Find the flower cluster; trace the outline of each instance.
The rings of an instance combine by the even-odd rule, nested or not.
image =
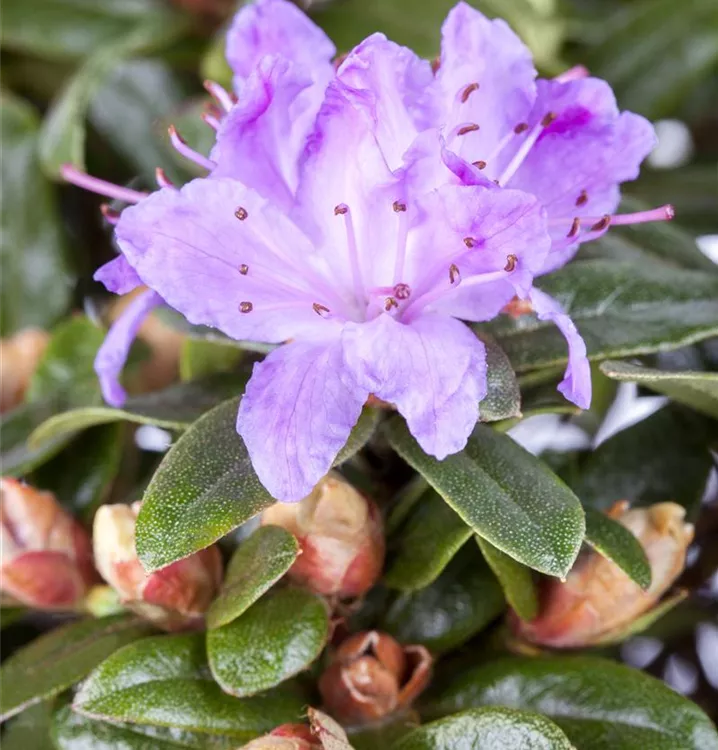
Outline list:
[[[118,379],[132,341],[144,317],[157,305],[168,304],[194,324],[209,325],[236,339],[282,344],[257,365],[240,404],[237,425],[261,481],[279,501],[299,501],[326,474],[371,395],[396,406],[424,451],[440,459],[462,449],[479,416],[479,404],[486,393],[486,358],[483,344],[465,323],[491,320],[516,298],[541,319],[554,321],[568,341],[569,363],[559,390],[583,409],[590,404],[591,386],[585,343],[560,304],[533,286],[535,277],[566,264],[582,242],[601,236],[610,225],[670,218],[670,208],[616,217],[620,182],[633,179],[655,140],[651,124],[637,115],[619,112],[609,85],[576,68],[553,80],[538,80],[529,51],[502,20],[491,21],[462,2],[450,12],[443,26],[441,55],[434,65],[375,33],[338,62],[330,39],[287,0],[259,0],[238,12],[227,39],[227,56],[234,73],[234,93],[208,82],[218,112],[205,118],[218,133],[209,159],[196,153],[171,129],[172,144],[209,173],[177,189],[159,172],[160,189],[151,194],[115,187],[66,167],[66,179],[132,205],[119,214],[108,211],[121,254],[95,274],[109,290],[122,295],[144,284],[147,288],[113,326],[95,363],[107,402],[120,405],[125,396]]]

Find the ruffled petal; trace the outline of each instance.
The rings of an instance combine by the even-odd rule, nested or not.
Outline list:
[[[239,408],[237,428],[247,447],[254,468],[261,482],[276,499],[286,502],[298,501],[307,495],[329,469],[357,421],[369,393],[346,379],[340,339],[325,342],[293,343],[280,347],[256,365]]]
[[[120,376],[133,342],[142,324],[149,313],[162,303],[162,298],[150,289],[138,295],[127,307],[111,327],[97,353],[94,365],[105,401],[112,406],[119,407],[126,401],[126,393],[119,381]]]
[[[322,30],[317,26],[294,4],[285,0],[256,0],[256,2],[246,5],[237,13],[227,35],[226,56],[235,77],[235,85],[239,91],[265,55],[280,55],[286,59],[306,67],[313,80],[322,86],[326,85],[334,73],[331,61],[336,52],[334,45]]]
[[[334,304],[335,291],[313,267],[313,248],[303,234],[283,213],[236,180],[224,179],[197,179],[177,190],[168,188],[157,191],[136,206],[125,209],[116,228],[116,236],[121,249],[144,283],[159,293],[167,303],[193,323],[218,328],[232,338],[277,343],[300,335],[326,335],[336,323],[322,318],[313,307],[315,302],[330,307]]]
[[[582,409],[588,409],[591,403],[592,391],[591,373],[585,343],[572,320],[557,301],[537,288],[533,288],[530,293],[529,298],[537,315],[540,320],[549,320],[555,323],[567,341],[569,359],[564,378],[558,389],[568,400],[574,403]]]
[[[115,258],[102,266],[96,271],[93,277],[96,281],[101,282],[111,292],[122,295],[130,292],[142,285],[142,281],[124,256],[120,254]]]
[[[463,323],[439,315],[427,314],[406,325],[383,313],[368,324],[348,324],[343,334],[345,360],[359,387],[396,406],[407,422],[409,429],[425,451],[441,460],[463,448],[479,417],[479,402],[486,394],[486,361],[484,345]]]

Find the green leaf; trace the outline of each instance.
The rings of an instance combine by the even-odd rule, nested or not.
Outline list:
[[[305,698],[289,686],[261,695],[241,700],[225,694],[210,676],[205,654],[204,633],[146,638],[119,651],[103,662],[84,682],[73,703],[74,710],[91,718],[103,718],[108,720],[169,727],[197,732],[232,736],[246,742],[254,736],[270,731],[278,725],[299,720]]]
[[[2,750],[45,750],[49,747],[50,729],[53,708],[52,701],[45,701],[34,705],[21,713],[5,725],[2,737]]]
[[[609,377],[615,380],[625,382],[635,382],[701,412],[718,419],[718,373],[691,371],[662,371],[632,364],[626,362],[608,361],[601,364],[601,370]]]
[[[492,422],[521,416],[521,395],[517,379],[508,357],[492,337],[485,333],[478,335],[486,347],[487,381],[487,395],[480,403],[480,419],[484,422]]]
[[[122,615],[92,620],[82,620],[54,630],[42,636],[7,659],[0,670],[0,682],[2,686],[0,697],[0,712],[3,720],[36,703],[58,694],[82,678],[108,656],[120,647],[141,637],[152,630],[151,626],[134,618]]]
[[[182,343],[179,366],[181,379],[186,382],[217,373],[231,371],[240,363],[244,356],[244,352],[235,346],[219,340],[200,340],[189,338]]]
[[[146,491],[136,527],[136,543],[139,557],[147,571],[156,570],[206,547],[275,502],[256,477],[244,443],[235,430],[239,397],[221,404],[198,420],[177,442],[165,456]],[[373,433],[380,415],[373,409],[366,408],[335,463],[340,463],[362,447]]]
[[[433,692],[427,698],[426,715],[437,716],[474,706],[497,705],[542,713],[554,721],[577,747],[583,750],[713,750],[718,747],[718,736],[708,717],[694,704],[654,678],[622,665],[593,657],[555,657],[535,659],[519,658],[503,659],[467,670]]]
[[[122,421],[138,424],[150,424],[167,429],[185,430],[204,414],[232,395],[243,391],[247,379],[246,375],[232,374],[218,374],[205,379],[171,386],[161,391],[129,397],[121,410],[104,405],[86,406],[68,410],[54,416],[41,423],[30,435],[30,445],[38,448],[48,441],[52,441],[61,437],[70,437],[90,427]]]
[[[329,633],[328,608],[324,600],[308,591],[294,588],[285,588],[267,594],[237,619],[226,626],[207,632],[207,653],[212,674],[224,691],[238,697],[251,696],[276,686],[309,667],[318,657],[326,643]]]
[[[502,589],[474,545],[469,545],[462,548],[437,579],[428,586],[418,591],[398,595],[381,615],[381,628],[404,643],[420,643],[435,652],[448,651],[464,643],[483,629],[506,609]]]
[[[37,154],[39,122],[36,112],[23,101],[3,92],[0,101],[0,124],[2,159],[1,182],[4,188],[0,217],[0,262],[3,271],[0,277],[0,332],[3,336],[27,326],[49,327],[69,307],[72,288],[72,280],[58,208],[56,190],[42,174]],[[8,3],[3,5],[3,34],[8,31]],[[19,2],[29,12],[34,12],[25,3]]]
[[[586,541],[602,555],[616,564],[635,582],[644,589],[648,589],[651,584],[651,568],[644,550],[637,538],[623,525],[606,515],[591,508],[586,508]]]
[[[532,620],[538,613],[539,604],[537,592],[531,570],[504,553],[477,534],[476,540],[486,561],[503,588],[504,594],[510,606],[523,620]]]
[[[554,722],[536,713],[501,707],[486,707],[464,711],[420,727],[393,746],[392,750],[495,750],[500,747],[515,750],[576,750],[563,732]]]
[[[663,267],[653,263],[632,263],[603,260],[575,262],[541,279],[538,286],[563,304],[586,342],[589,358],[596,360],[674,349],[718,334],[718,275]],[[505,316],[488,326],[518,372],[567,363],[567,347],[562,335],[554,325],[524,315],[517,321]]]
[[[388,435],[391,446],[415,469],[420,472],[444,499],[473,530],[504,552],[526,565],[547,574],[563,577],[571,567],[581,546],[584,532],[584,518],[580,503],[570,490],[542,463],[509,438],[484,425],[477,425],[464,450],[441,461],[425,454],[411,436],[402,420],[394,417],[388,424]]]
[[[581,473],[573,488],[584,504],[600,510],[608,509],[618,500],[629,500],[632,505],[646,505],[671,500],[685,506],[691,514],[698,507],[712,464],[708,446],[717,434],[715,423],[690,412],[669,406],[665,407],[641,422],[618,433],[599,446],[581,466]]]
[[[472,529],[452,510],[434,490],[428,488],[418,500],[416,506],[406,522],[390,540],[390,548],[393,552],[383,581],[387,586],[407,591],[412,591],[427,586],[435,580],[458,551],[473,533]]]
[[[207,628],[213,629],[226,625],[240,616],[289,570],[300,552],[298,543],[294,536],[280,526],[265,526],[257,529],[235,552],[228,566],[221,591],[206,613]]]

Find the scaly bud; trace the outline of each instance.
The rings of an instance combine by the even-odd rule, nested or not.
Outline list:
[[[323,595],[334,595],[344,598],[360,596],[368,591],[375,583],[380,575],[384,559],[385,547],[381,517],[377,506],[339,476],[333,473],[323,479],[307,497],[297,504],[276,503],[262,514],[262,524],[282,526],[296,537],[301,548],[301,553],[287,574],[291,579]]]
[[[242,745],[242,750],[321,750],[322,746],[313,734],[308,726],[301,724],[285,724],[275,729],[267,735],[257,738],[246,745]]]
[[[153,573],[146,574],[135,552],[135,526],[141,503],[131,505],[105,505],[99,508],[95,516],[93,538],[95,561],[100,574],[118,593],[123,605],[169,632],[202,627],[205,612],[218,590],[222,576],[222,564],[218,547],[211,546]]]
[[[44,352],[49,340],[49,334],[39,329],[25,329],[8,338],[0,339],[0,412],[5,412],[20,404],[23,399],[31,378]]]
[[[3,603],[17,603],[41,610],[72,610],[81,608],[87,592],[99,579],[93,567],[90,538],[86,530],[60,506],[52,493],[39,491],[14,479],[3,477],[0,481],[0,527],[1,551],[0,590],[3,596]]]
[[[319,679],[319,690],[328,711],[340,721],[352,723],[368,723],[409,707],[428,684],[432,661],[430,654],[423,646],[402,646],[391,636],[374,630],[349,636],[337,649],[332,663]]]
[[[641,615],[653,607],[681,573],[685,565],[686,551],[693,538],[693,525],[684,522],[685,510],[679,505],[669,502],[626,511],[627,503],[617,503],[609,514],[632,532],[643,546],[651,568],[652,582],[648,590],[643,590],[615,564],[596,552],[587,552],[572,569],[564,583],[554,579],[543,579],[540,595],[541,607],[539,616],[529,623],[512,616],[512,628],[519,637],[535,644],[557,648],[576,648],[596,644],[611,634],[620,632]]]

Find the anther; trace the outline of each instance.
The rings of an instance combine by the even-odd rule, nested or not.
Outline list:
[[[529,127],[528,123],[524,122],[517,124],[514,128],[514,133],[516,134],[520,134],[524,132],[529,129]]]
[[[434,74],[436,74],[437,73],[439,69],[441,64],[441,60],[440,57],[435,57],[431,62],[431,69]]]
[[[557,114],[553,112],[549,112],[541,119],[541,125],[545,128],[549,127],[557,118]]]
[[[461,280],[461,276],[460,271],[457,265],[452,263],[449,268],[449,280],[452,285]]]
[[[411,289],[409,285],[405,283],[399,283],[394,286],[393,290],[395,298],[403,301],[407,299],[411,296]]]
[[[157,167],[155,171],[155,176],[157,184],[161,187],[175,187],[174,183],[169,179],[164,169]]]
[[[473,82],[465,87],[461,95],[461,102],[465,104],[470,95],[475,91],[479,89],[479,83]]]
[[[578,207],[585,205],[588,201],[588,195],[586,190],[581,190],[581,191],[574,204]]]
[[[475,247],[476,242],[474,238],[470,237],[466,237],[462,240],[466,246],[467,247],[471,249],[471,248]]]
[[[580,230],[581,222],[579,217],[575,217],[572,222],[570,229],[567,235],[566,234],[567,238],[573,238],[578,234]]]
[[[385,311],[389,312],[393,307],[398,307],[398,303],[394,297],[388,297],[385,299],[385,303],[384,307]]]
[[[590,227],[590,230],[594,232],[602,231],[608,228],[611,222],[611,215],[606,214],[597,222]]]
[[[108,204],[101,204],[100,210],[104,218],[111,224],[116,224],[120,217],[120,212],[116,210],[111,208]]]
[[[245,208],[240,206],[236,210],[234,214],[236,218],[242,221],[246,220],[248,217],[248,213]]]
[[[348,210],[348,206],[345,204],[338,204],[334,209],[334,214],[337,215],[343,215],[347,214]]]
[[[507,262],[504,268],[505,272],[513,272],[516,267],[518,259],[516,255],[510,253],[507,257]]]
[[[314,302],[312,305],[313,310],[321,317],[326,317],[330,312],[329,308],[319,303]]]
[[[476,167],[480,170],[482,170],[486,168],[487,164],[487,162],[483,160],[477,160],[479,161],[472,162],[472,165]]]
[[[244,276],[248,275],[249,270],[249,266],[246,264],[241,264],[239,267],[239,273]]]
[[[457,135],[462,136],[468,133],[476,131],[480,129],[479,125],[475,123],[471,123],[460,127],[457,131]]]
[[[252,302],[244,301],[239,304],[239,311],[244,314],[249,313],[253,310],[253,306]]]
[[[398,201],[394,201],[392,205],[393,211],[397,213],[404,212],[408,209],[405,203]],[[336,214],[336,210],[335,208],[335,212]]]

